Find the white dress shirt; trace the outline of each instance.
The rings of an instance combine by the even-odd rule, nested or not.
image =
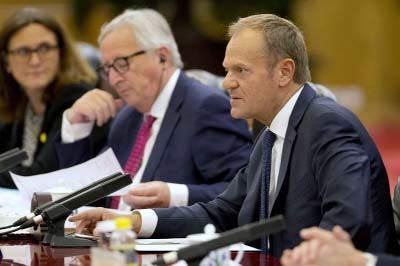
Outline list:
[[[155,102],[153,104],[149,113],[144,114],[144,116],[151,115],[156,118],[152,126],[150,136],[145,146],[142,162],[138,170],[133,179],[132,186],[140,182],[147,164],[158,134],[172,95],[180,74],[180,70],[178,68],[170,78],[165,86],[161,91]],[[71,143],[86,137],[90,135],[94,125],[94,122],[71,124],[66,117],[66,110],[63,115],[62,130],[61,135],[63,143]],[[167,183],[170,191],[170,207],[177,206],[187,206],[189,195],[188,187],[183,184],[179,184]],[[121,200],[118,209],[123,210],[131,209],[130,207]]]
[[[274,194],[275,194],[278,181],[279,172],[281,161],[283,146],[290,117],[293,110],[295,104],[300,94],[304,87],[302,87],[294,94],[273,119],[269,128],[266,128],[266,130],[270,130],[272,132],[277,136],[272,149],[271,164],[270,184],[269,199],[273,198]],[[272,206],[269,207],[269,212],[271,212]]]
[[[269,128],[265,130],[270,130],[276,135],[276,139],[273,146],[272,150],[271,163],[271,173],[270,186],[269,197],[272,198],[276,191],[276,189],[281,161],[283,146],[286,133],[290,117],[293,110],[295,104],[303,88],[302,86],[289,100],[278,113],[274,118]],[[156,227],[158,221],[158,217],[155,212],[151,209],[143,209],[141,210],[135,210],[140,213],[142,220],[142,226],[139,233],[139,237],[151,237]],[[270,212],[272,208],[270,206],[269,210]]]

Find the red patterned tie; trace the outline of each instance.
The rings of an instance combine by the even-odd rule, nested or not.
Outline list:
[[[149,115],[142,124],[137,135],[136,141],[128,159],[124,167],[124,172],[130,174],[133,178],[139,168],[142,161],[145,146],[150,136],[152,125],[156,118]],[[120,198],[119,196],[112,197],[111,208],[117,209],[119,204]]]

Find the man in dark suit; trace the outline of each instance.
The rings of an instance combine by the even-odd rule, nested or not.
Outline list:
[[[251,137],[245,120],[233,119],[230,115],[229,98],[219,89],[209,87],[187,76],[181,71],[182,63],[174,38],[166,20],[156,11],[148,9],[128,10],[103,27],[99,39],[102,58],[101,72],[122,99],[115,99],[107,91],[95,90],[89,92],[76,101],[72,107],[65,112],[62,131],[63,143],[56,146],[61,165],[68,166],[84,161],[93,156],[87,152],[87,137],[94,122],[101,125],[115,116],[109,135],[107,146],[112,148],[124,170],[132,175],[135,184],[119,203],[111,205],[120,209],[179,206],[210,201],[223,191],[239,169],[247,163],[251,145]],[[119,112],[123,101],[127,103]]]
[[[137,210],[131,215],[135,230],[142,236],[150,236],[155,238],[172,237],[182,237],[190,233],[202,231],[205,224],[213,223],[220,232],[261,219],[280,214],[285,215],[287,228],[284,232],[264,238],[254,245],[271,255],[279,257],[284,249],[293,247],[301,242],[299,232],[302,228],[317,226],[328,229],[338,224],[349,231],[357,248],[378,252],[395,252],[396,245],[387,174],[376,146],[356,116],[329,98],[318,96],[306,82],[310,80],[306,47],[301,33],[293,23],[275,15],[261,14],[240,19],[229,28],[230,39],[223,64],[227,72],[223,86],[229,91],[231,99],[231,115],[236,118],[254,118],[268,127],[262,132],[256,142],[247,167],[241,169],[225,191],[208,204],[201,203],[188,207],[165,209],[154,209],[153,214],[157,222],[155,227],[149,227],[148,217]],[[80,214],[70,220],[83,220],[77,230],[85,229],[94,220],[115,215],[104,210],[96,210]]]

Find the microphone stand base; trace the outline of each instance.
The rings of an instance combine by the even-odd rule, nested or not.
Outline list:
[[[45,234],[41,243],[45,245],[49,245],[52,247],[90,247],[98,245],[96,240],[75,237],[73,236],[65,236],[65,230],[64,225],[66,220],[68,216],[66,216],[51,222],[47,223],[48,228],[48,232]]]
[[[70,236],[58,236],[54,235],[51,240],[50,245],[52,247],[87,247],[98,246],[98,245],[97,241],[88,239],[81,238]]]
[[[201,262],[204,258],[205,257],[199,257],[201,258],[192,259],[188,261],[186,261],[187,265],[190,266],[199,266]]]

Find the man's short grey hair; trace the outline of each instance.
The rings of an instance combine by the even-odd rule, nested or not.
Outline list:
[[[251,29],[263,34],[265,42],[265,50],[266,54],[269,59],[268,66],[270,69],[274,67],[279,60],[286,58],[291,58],[295,63],[294,81],[301,84],[311,80],[311,76],[309,68],[307,51],[304,39],[302,34],[298,27],[288,20],[272,14],[260,14],[243,18],[239,18],[237,21],[230,25],[228,34],[230,38],[237,33],[244,29]]]
[[[170,27],[165,18],[158,12],[154,10],[145,8],[143,9],[127,9],[120,15],[116,17],[110,22],[102,26],[98,41],[99,45],[101,43],[107,34],[122,26],[126,25],[130,27],[138,44],[144,49],[156,49],[162,46],[168,47],[171,52],[172,60],[172,64],[176,67],[183,68],[183,63],[175,40]]]

